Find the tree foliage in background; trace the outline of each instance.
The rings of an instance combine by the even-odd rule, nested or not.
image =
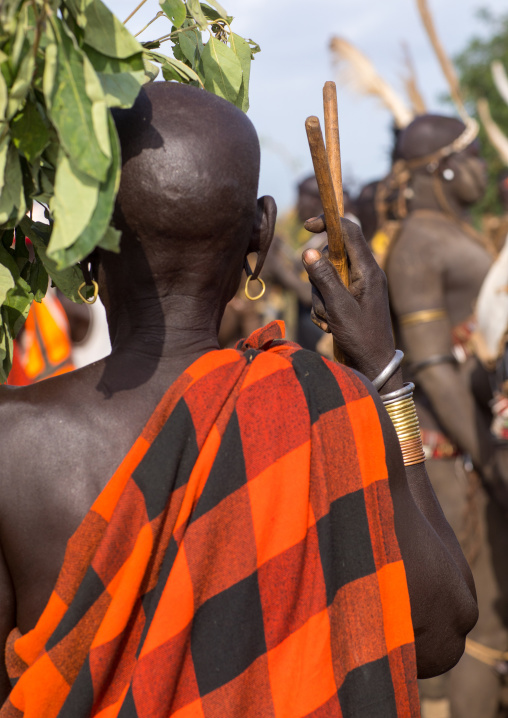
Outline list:
[[[500,60],[508,72],[508,15],[496,16],[486,9],[478,11],[478,17],[487,32],[472,38],[462,52],[453,59],[458,73],[461,87],[470,113],[479,120],[475,101],[483,97],[488,100],[493,118],[504,131],[508,133],[508,107],[501,97],[493,82],[490,65],[493,60]],[[475,215],[480,216],[486,213],[498,214],[502,212],[498,192],[498,175],[505,166],[502,162],[497,152],[490,143],[484,128],[480,125],[480,132],[479,136],[482,147],[482,154],[487,162],[489,179],[487,192],[484,198],[475,208]]]
[[[120,234],[110,223],[120,179],[121,161],[117,132],[109,108],[132,106],[142,85],[162,72],[164,79],[195,85],[216,94],[247,111],[251,59],[260,47],[231,32],[232,19],[216,0],[159,0],[150,0],[156,12],[153,20],[166,21],[166,32],[152,42],[140,43],[100,0],[0,0],[0,382],[4,382],[11,368],[13,339],[22,326],[33,300],[42,301],[50,281],[72,300],[80,302],[77,290],[84,280],[79,264],[96,246],[118,252]],[[43,204],[49,224],[31,221],[33,202]],[[29,256],[24,237],[31,239],[35,256]],[[161,53],[162,43],[169,43],[170,54]]]

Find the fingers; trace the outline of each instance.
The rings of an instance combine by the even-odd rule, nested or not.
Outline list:
[[[356,223],[341,217],[341,223],[345,247],[351,264],[352,280],[354,275],[361,275],[366,273],[366,271],[376,271],[377,265],[371,250],[364,237],[360,228]]]
[[[326,321],[325,321],[319,316],[318,316],[313,308],[311,311],[311,319],[316,326],[317,326],[323,331],[327,333],[330,333],[331,331]]]
[[[341,304],[348,301],[354,301],[339,276],[333,264],[316,249],[308,249],[303,254],[303,261],[310,280],[322,297],[323,305],[323,309],[330,308],[338,300]],[[314,307],[316,311],[316,303]]]
[[[323,214],[318,217],[314,217],[307,220],[304,224],[305,229],[313,233],[321,233],[325,231],[326,227],[324,219],[324,215]]]

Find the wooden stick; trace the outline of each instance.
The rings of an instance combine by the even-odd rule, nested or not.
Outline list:
[[[347,277],[347,287],[349,273],[346,253],[343,240],[338,205],[329,164],[328,156],[326,151],[318,117],[311,116],[307,118],[305,125],[315,173],[325,217],[328,239],[329,257],[341,277]],[[334,357],[337,362],[344,363],[344,357],[334,341]]]
[[[338,115],[336,83],[328,80],[323,87],[323,97],[326,147],[330,168],[340,216],[344,216],[344,210],[340,144]]]

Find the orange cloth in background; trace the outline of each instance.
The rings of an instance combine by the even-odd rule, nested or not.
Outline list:
[[[33,302],[21,334],[14,344],[13,366],[7,381],[9,385],[19,386],[31,384],[47,378],[71,371],[75,368],[72,359],[72,346],[68,319],[60,302],[50,291],[41,303]]]

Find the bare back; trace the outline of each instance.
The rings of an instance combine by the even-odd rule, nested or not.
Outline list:
[[[0,412],[5,433],[0,458],[3,469],[0,480],[2,499],[0,511],[0,542],[15,598],[15,624],[23,634],[35,625],[52,591],[62,563],[67,542],[140,433],[165,391],[181,372],[168,366],[156,372],[148,382],[136,388],[110,392],[101,380],[106,361],[101,361],[83,369],[30,387],[0,389]]]

